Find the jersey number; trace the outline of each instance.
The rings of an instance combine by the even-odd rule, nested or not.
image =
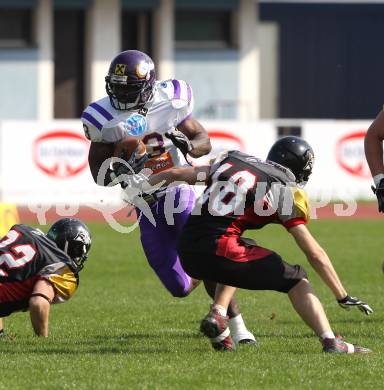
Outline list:
[[[142,139],[143,143],[151,148],[150,153],[152,158],[153,157],[158,156],[164,153],[166,150],[164,147],[164,140],[162,135],[158,133],[154,132],[147,135]]]
[[[6,265],[8,269],[18,268],[23,266],[33,260],[36,253],[36,249],[32,245],[28,244],[24,244],[18,245],[17,244],[10,247],[11,252],[5,252],[0,255],[0,267]],[[7,247],[10,245],[15,243],[19,238],[22,234],[14,230],[10,230],[4,238],[0,242],[0,249]],[[6,276],[8,275],[4,270],[0,269],[0,276]]]
[[[209,200],[208,211],[213,215],[217,215],[221,216],[228,215],[232,213],[238,215],[244,212],[245,203],[247,192],[255,185],[257,178],[255,174],[247,170],[239,171],[236,172],[225,181],[219,181],[219,176],[225,171],[229,169],[233,166],[231,163],[225,163],[217,169],[215,173],[212,176],[211,190],[206,194],[207,198],[205,201]]]

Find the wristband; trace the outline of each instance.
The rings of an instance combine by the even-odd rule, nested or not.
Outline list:
[[[347,294],[344,298],[338,299],[337,300],[338,303],[344,303],[344,302],[349,300],[350,298],[349,294],[348,296]]]
[[[378,174],[373,177],[373,181],[374,181],[376,187],[378,187],[378,184],[379,186],[381,180],[384,179],[384,173],[380,173]]]

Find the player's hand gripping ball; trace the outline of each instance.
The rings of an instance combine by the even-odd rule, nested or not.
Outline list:
[[[130,174],[139,173],[144,167],[145,162],[149,159],[145,145],[141,140],[135,137],[126,137],[120,141],[115,144],[113,156],[116,158],[112,165],[116,175],[126,174]]]

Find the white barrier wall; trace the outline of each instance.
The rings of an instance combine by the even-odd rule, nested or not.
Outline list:
[[[311,198],[334,199],[375,199],[371,189],[372,180],[364,152],[364,136],[371,122],[367,121],[317,121],[302,121],[302,136],[312,145],[315,155],[315,162],[312,176],[306,188],[307,191]]]
[[[19,205],[44,204],[51,205],[61,203],[73,205],[119,202],[119,189],[99,187],[95,184],[90,174],[87,161],[89,146],[89,141],[84,137],[81,123],[78,119],[71,121],[58,121],[43,123],[33,121],[7,122],[1,122],[0,144],[0,165],[1,169],[0,184],[1,201],[15,203]]]
[[[118,187],[108,188],[99,187],[94,182],[89,171],[87,161],[89,143],[84,137],[80,120],[63,120],[44,123],[32,121],[8,121],[0,123],[0,201],[15,203],[19,205],[40,204],[52,205],[62,203],[73,205],[88,205],[92,207],[121,204],[120,191]],[[364,155],[363,142],[364,134],[370,123],[365,121],[301,121],[302,134],[314,148],[315,154],[314,173],[306,189],[312,198],[333,199],[374,199],[370,189],[371,179]],[[272,121],[263,121],[247,123],[223,121],[201,121],[211,136],[213,148],[211,157],[223,150],[237,149],[264,159],[270,147],[277,138],[276,124]],[[194,161],[199,164],[206,162],[209,157],[204,157]]]
[[[212,148],[212,152],[207,156],[194,160],[194,164],[201,165],[223,150],[239,150],[256,156],[265,159],[268,153],[270,147],[277,138],[277,133],[275,125],[272,121],[244,122],[227,121],[202,121],[203,126],[208,130],[211,140]]]

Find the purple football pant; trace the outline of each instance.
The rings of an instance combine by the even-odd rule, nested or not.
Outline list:
[[[166,289],[175,297],[184,297],[188,295],[191,284],[191,278],[186,274],[181,265],[176,249],[177,245],[182,229],[188,218],[193,208],[196,197],[193,188],[185,185],[174,187],[171,191],[174,198],[174,207],[184,211],[172,213],[172,210],[168,210],[166,206],[166,198],[168,194],[160,198],[151,208],[156,223],[156,227],[142,214],[139,224],[141,233],[141,241],[146,256],[149,263]],[[164,210],[173,217],[173,225],[168,223],[165,216]],[[137,211],[138,215],[141,212]]]

